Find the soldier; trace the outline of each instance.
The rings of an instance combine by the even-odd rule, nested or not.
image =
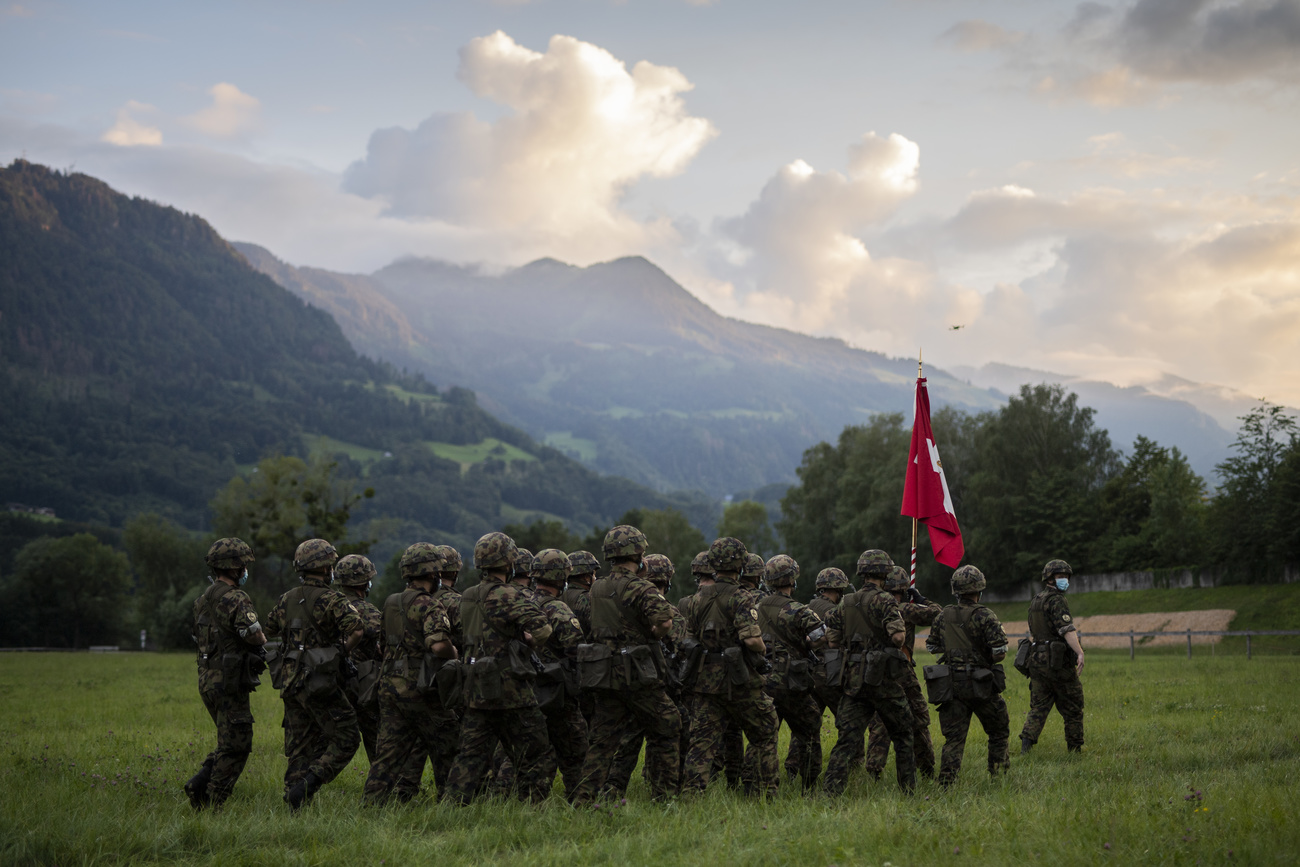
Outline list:
[[[579,619],[585,637],[590,638],[591,630],[591,601],[589,595],[596,573],[599,569],[599,562],[593,554],[587,551],[576,551],[567,555],[571,565],[572,571],[568,579],[567,586],[561,598]]]
[[[351,604],[362,622],[365,631],[362,639],[349,654],[356,673],[349,674],[345,681],[345,692],[358,717],[358,725],[368,761],[373,764],[376,757],[376,744],[379,726],[379,700],[377,687],[382,659],[380,643],[382,613],[368,599],[377,570],[369,559],[361,555],[351,554],[341,558],[335,568],[335,577],[342,587],[341,591]]]
[[[972,564],[956,569],[951,580],[952,591],[959,603],[945,607],[934,621],[926,644],[929,652],[940,657],[940,664],[947,666],[949,683],[947,690],[930,679],[931,698],[935,699],[935,689],[944,700],[937,701],[941,730],[945,738],[938,781],[946,789],[955,782],[961,766],[971,714],[978,718],[988,737],[988,767],[990,775],[1009,770],[1009,721],[1007,707],[1001,693],[1005,686],[1005,677],[1000,662],[1007,653],[1007,637],[995,613],[978,601],[986,585],[984,574]]]
[[[515,785],[515,769],[506,752],[504,745],[498,741],[494,749],[486,792],[493,796],[508,797]],[[508,583],[519,588],[526,599],[538,603],[531,574],[535,563],[535,557],[529,549],[517,547],[512,565],[512,571]],[[554,773],[553,769],[545,779],[546,790],[541,793],[541,799],[545,798],[549,792]],[[529,676],[536,675],[532,671]]]
[[[342,593],[329,587],[338,555],[333,545],[322,539],[311,539],[297,546],[293,563],[302,585],[285,593],[267,617],[266,633],[282,636],[282,660],[279,681],[284,710],[285,753],[287,760],[284,799],[294,812],[310,801],[318,789],[335,778],[348,764],[361,743],[356,714],[342,689],[342,658],[364,638],[364,624]]]
[[[774,796],[777,785],[777,738],[779,723],[771,700],[763,691],[763,675],[768,669],[756,608],[737,583],[747,555],[744,544],[730,536],[712,542],[709,561],[716,582],[700,589],[688,620],[688,628],[704,648],[697,667],[691,671],[692,715],[691,743],[684,771],[683,792],[703,792],[709,779],[715,755],[720,748],[726,723],[731,723],[749,739],[739,780],[746,794]]]
[[[530,682],[535,673],[528,658],[530,649],[544,644],[553,630],[545,615],[521,588],[507,583],[517,550],[514,541],[504,533],[494,532],[482,536],[474,547],[474,561],[481,574],[481,583],[463,593],[461,610],[467,668],[465,684],[466,707],[461,724],[459,751],[450,771],[448,799],[465,806],[472,801],[487,774],[496,742],[501,741],[516,771],[518,798],[535,802],[544,798],[550,786],[540,778],[548,745],[545,722]]]
[[[915,770],[912,732],[914,720],[902,688],[896,680],[909,661],[899,648],[905,643],[906,630],[897,602],[881,588],[893,563],[883,551],[874,549],[863,552],[858,561],[857,574],[864,579],[862,590],[844,596],[839,605],[828,614],[827,626],[832,647],[838,647],[845,654],[842,680],[843,696],[836,718],[838,737],[829,760],[824,786],[828,794],[840,794],[846,786],[850,765],[862,744],[868,721],[875,712],[882,717],[895,749],[896,775],[900,790],[910,794],[915,788]]]
[[[820,653],[819,661],[815,662],[812,670],[813,688],[812,695],[819,705],[819,722],[828,707],[833,715],[837,714],[842,694],[840,678],[841,649],[829,648]],[[838,568],[832,567],[820,570],[815,580],[816,594],[807,605],[825,623],[830,611],[837,606],[844,592],[851,588],[848,577]],[[784,767],[788,776],[792,778],[800,774],[805,758],[805,741],[792,732],[789,749]],[[850,765],[856,764],[862,757],[861,751],[851,759]],[[828,680],[828,669],[833,676],[834,684]],[[820,727],[817,741],[820,750]]]
[[[676,794],[679,786],[679,739],[681,720],[676,706],[666,693],[666,663],[658,641],[672,632],[672,609],[645,575],[643,556],[647,548],[647,538],[635,527],[620,524],[607,532],[602,549],[611,573],[595,581],[591,589],[592,619],[591,643],[579,647],[578,659],[583,688],[595,690],[595,714],[581,782],[571,801],[576,804],[590,804],[604,788],[615,754],[624,741],[639,730],[646,736],[646,760],[652,797],[657,800]]]
[[[1054,704],[1063,718],[1066,743],[1069,751],[1081,751],[1084,743],[1083,719],[1084,695],[1079,675],[1084,667],[1084,655],[1065,595],[1073,569],[1064,560],[1053,559],[1044,566],[1042,577],[1045,587],[1031,602],[1028,616],[1033,645],[1029,659],[1030,677],[1030,708],[1020,736],[1022,755],[1028,753],[1037,740]]]
[[[935,760],[929,727],[930,721],[927,702],[916,675],[914,653],[916,625],[930,625],[942,609],[938,604],[925,599],[916,588],[912,587],[906,570],[895,564],[884,584],[883,590],[892,594],[899,605],[906,628],[906,636],[903,649],[911,663],[904,670],[900,681],[914,717],[913,741],[915,762],[922,776],[933,778]],[[880,779],[889,753],[890,742],[886,728],[878,714],[872,717],[868,727],[869,737],[866,760],[866,771],[875,779]]]
[[[437,584],[432,595],[444,606],[449,621],[453,644],[459,652],[463,650],[463,639],[461,627],[460,611],[461,595],[454,589],[463,565],[461,556],[455,548],[447,545],[437,545],[436,549],[440,558]]]
[[[812,789],[822,767],[821,732],[822,709],[812,694],[811,655],[826,643],[826,629],[820,617],[810,608],[792,599],[792,593],[799,576],[799,564],[788,555],[778,554],[765,564],[765,584],[774,591],[762,600],[758,607],[758,621],[773,670],[766,686],[778,716],[805,745],[799,770],[805,792]]]
[[[365,784],[365,802],[379,805],[394,797],[405,804],[418,795],[425,757],[433,756],[438,799],[445,797],[447,779],[439,769],[449,769],[457,749],[457,728],[454,714],[444,707],[432,678],[448,659],[456,659],[448,617],[433,591],[445,559],[436,546],[421,541],[407,548],[399,562],[400,576],[407,581],[407,589],[387,597],[382,615],[383,665],[379,688],[380,728],[377,753]]]
[[[722,746],[716,753],[710,771],[709,782],[724,772],[728,789],[739,789],[741,770],[744,758],[743,734],[737,729],[733,734],[729,720],[725,725]],[[690,618],[700,589],[715,583],[713,570],[709,563],[709,550],[697,553],[690,566],[698,593],[680,599],[677,607],[687,625],[687,634],[693,641],[699,637],[690,634]],[[692,716],[698,700],[688,689],[679,686],[679,705],[683,710],[683,739],[686,745],[682,752],[683,780],[686,755],[688,751]]]
[[[210,571],[211,586],[194,602],[194,637],[198,647],[198,684],[201,698],[217,729],[217,747],[207,755],[200,770],[183,787],[194,810],[209,806],[218,810],[230,795],[251,751],[253,718],[248,695],[256,687],[265,655],[260,649],[267,641],[249,596],[240,588],[248,579],[247,566],[255,561],[250,547],[238,538],[223,538],[212,544],[205,559]]]
[[[578,645],[585,641],[580,622],[572,610],[559,598],[570,572],[571,562],[561,550],[550,548],[537,552],[532,576],[537,588],[537,599],[553,628],[551,636],[538,652],[544,668],[536,685],[540,705],[546,720],[550,747],[544,763],[543,777],[550,782],[558,768],[567,794],[577,791],[588,746],[586,722],[578,702],[575,659]]]
[[[755,607],[768,593],[767,588],[762,586],[765,568],[765,563],[761,556],[755,553],[746,553],[745,562],[739,575],[739,587],[746,593]]]

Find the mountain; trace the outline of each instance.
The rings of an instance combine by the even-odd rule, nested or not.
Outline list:
[[[60,517],[119,526],[132,514],[152,509],[195,529],[206,524],[208,503],[219,487],[266,455],[319,453],[340,459],[342,470],[376,492],[353,513],[390,547],[426,537],[467,547],[481,532],[530,517],[558,518],[576,530],[610,522],[629,508],[680,505],[706,526],[713,507],[705,498],[670,498],[623,479],[602,477],[489,414],[466,388],[435,389],[426,380],[357,354],[328,312],[308,304],[255,269],[201,218],[119,193],[85,175],[58,172],[20,160],[0,171],[0,398],[5,408],[0,431],[0,499],[54,509]],[[371,328],[420,352],[426,349],[399,314],[387,317],[372,305]]]
[[[910,411],[916,363],[851,348],[839,339],[821,338],[721,317],[644,258],[634,257],[581,268],[546,259],[497,275],[426,259],[402,259],[368,277],[289,267],[258,246],[235,244],[255,266],[309,302],[331,312],[355,347],[442,383],[454,382],[474,389],[491,410],[602,472],[624,475],[662,490],[701,488],[717,497],[774,483],[791,483],[805,449],[880,411]],[[974,411],[998,407],[1001,398],[937,370],[929,370],[932,401]]]
[[[1060,384],[1079,395],[1081,404],[1096,409],[1098,425],[1108,430],[1113,443],[1119,448],[1128,449],[1139,434],[1166,446],[1176,446],[1185,454],[1191,467],[1212,486],[1216,484],[1215,466],[1229,456],[1229,447],[1236,437],[1235,417],[1245,413],[1255,401],[1217,386],[1206,386],[1168,376],[1156,384],[1124,387],[1084,378],[1000,364],[987,364],[980,368],[954,367],[952,372],[975,385],[1014,395],[1021,385],[1043,383]],[[1196,404],[1202,401],[1208,405],[1205,411]]]

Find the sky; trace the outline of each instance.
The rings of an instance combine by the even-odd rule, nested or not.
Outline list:
[[[858,347],[950,366],[998,362],[1134,385],[1173,375],[1300,406],[1300,0],[1128,0],[1114,4],[1041,0],[803,0],[549,0],[402,2],[0,2],[0,164],[19,158],[91,174],[122,190],[202,215],[227,238],[258,243],[292,264],[366,273],[408,254],[501,270],[547,256],[580,265],[643,254],[723,315],[840,338]]]

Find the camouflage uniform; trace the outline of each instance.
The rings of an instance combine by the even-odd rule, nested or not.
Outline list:
[[[281,676],[284,717],[285,755],[288,761],[284,779],[287,798],[293,786],[311,775],[319,786],[333,780],[350,762],[361,742],[356,713],[343,692],[341,680],[337,688],[317,697],[308,697],[304,691],[307,678],[293,651],[342,645],[348,636],[364,626],[350,602],[326,580],[313,575],[304,575],[301,586],[284,593],[267,618],[266,631],[271,636],[282,635],[284,659]]]
[[[545,615],[522,587],[506,583],[501,575],[484,571],[481,582],[462,596],[461,616],[466,650],[466,709],[461,724],[459,753],[451,768],[447,796],[454,802],[468,804],[478,792],[490,768],[494,748],[499,741],[511,759],[517,778],[517,789],[520,800],[540,801],[549,790],[549,782],[542,779],[543,763],[549,747],[545,719],[538,707],[530,676],[535,673],[511,662],[511,657],[528,652],[522,638],[527,631],[538,644],[546,641],[552,631]],[[475,556],[480,569],[508,569],[509,559],[485,564],[478,553],[490,536],[506,540],[512,557],[515,545],[504,534],[494,533],[480,540]]]
[[[824,711],[829,708],[833,715],[837,714],[843,694],[840,686],[829,684],[826,679],[826,660],[830,652],[824,651],[821,655],[823,661],[814,665],[813,672],[814,685],[811,696],[818,705],[819,711],[818,750],[820,750],[820,723],[824,718]],[[788,751],[784,766],[786,773],[791,777],[799,775],[806,759],[806,745],[804,739],[792,732]],[[830,611],[836,607],[837,603],[832,602],[820,592],[809,601],[808,606],[823,622],[827,621]],[[863,751],[859,750],[857,754],[850,759],[850,766],[857,764],[862,759]],[[833,654],[840,654],[840,650],[834,650]]]
[[[615,562],[608,576],[598,579],[591,590],[592,612],[592,638],[589,655],[595,655],[602,644],[610,653],[609,674],[595,690],[595,715],[591,726],[589,747],[583,767],[583,779],[572,799],[575,804],[592,803],[604,790],[616,754],[623,743],[641,732],[647,740],[646,755],[652,797],[657,799],[676,794],[680,781],[679,740],[681,721],[676,705],[667,695],[664,678],[666,666],[658,640],[652,635],[653,626],[673,618],[670,606],[648,579],[637,574],[635,564]],[[656,678],[644,680],[633,669],[630,654],[644,647],[652,657]],[[581,654],[579,660],[584,672],[601,668],[602,662],[583,663]]]
[[[571,572],[567,586],[560,597],[579,620],[585,640],[591,640],[591,614],[590,583],[594,580],[600,564],[594,555],[586,551],[578,551],[569,553],[568,558],[571,564]],[[595,695],[593,691],[586,690],[579,692],[578,701],[589,732],[595,713]]]
[[[758,607],[758,621],[774,672],[767,680],[767,692],[772,698],[779,722],[783,721],[789,726],[792,738],[798,737],[804,745],[798,770],[805,790],[812,788],[822,769],[821,726],[823,711],[811,692],[811,674],[806,675],[807,686],[791,690],[785,674],[792,661],[808,660],[808,634],[823,628],[821,618],[810,608],[780,593],[773,593],[762,600]]]
[[[1039,593],[1031,603],[1029,611],[1029,625],[1034,646],[1030,656],[1030,707],[1020,737],[1023,744],[1036,744],[1054,704],[1062,716],[1067,749],[1080,750],[1084,743],[1083,717],[1084,697],[1081,681],[1076,670],[1077,656],[1062,638],[1076,628],[1071,618],[1065,592],[1049,586]],[[1052,643],[1063,645],[1056,651],[1061,663],[1055,670],[1051,665]]]
[[[365,634],[361,641],[349,654],[357,672],[356,676],[348,678],[345,682],[345,692],[357,715],[359,729],[368,760],[373,764],[375,760],[380,717],[378,696],[368,703],[360,701],[368,679],[377,675],[382,659],[380,639],[382,617],[378,608],[367,600],[359,589],[344,585],[341,592],[347,597],[364,626]]]
[[[978,718],[988,737],[988,767],[990,775],[1009,769],[1009,722],[1007,706],[1000,692],[1001,665],[996,666],[997,676],[985,679],[982,688],[972,675],[982,670],[995,670],[995,658],[1006,652],[1007,637],[995,613],[980,603],[963,600],[958,604],[947,606],[934,621],[927,642],[927,649],[951,669],[954,699],[938,705],[941,730],[945,738],[938,780],[942,786],[952,785],[960,770],[972,712]]]
[[[927,600],[919,602],[900,602],[899,606],[906,628],[904,648],[912,664],[905,669],[899,681],[903,689],[914,718],[913,739],[915,763],[923,776],[933,777],[935,760],[930,731],[930,718],[927,702],[916,674],[914,655],[916,625],[930,625],[943,609],[937,603]],[[885,725],[877,713],[869,722],[866,761],[867,772],[877,779],[882,775],[890,749],[890,740]]]
[[[411,585],[403,592],[390,595],[385,602],[383,616],[383,665],[379,691],[381,725],[378,742],[378,752],[365,784],[366,803],[383,803],[395,795],[401,802],[409,801],[418,794],[422,773],[411,778],[412,754],[418,755],[420,772],[427,756],[434,756],[435,779],[439,800],[446,794],[447,779],[439,769],[449,769],[457,751],[457,728],[454,714],[444,708],[437,693],[423,693],[416,687],[422,664],[441,664],[431,655],[434,644],[451,641],[450,625],[445,609],[436,597],[422,587]]]
[[[451,585],[440,579],[432,594],[444,607],[449,623],[449,633],[459,659],[464,659],[464,642],[461,618],[461,594],[454,589],[454,581]],[[429,757],[419,748],[413,750],[408,762],[406,777],[414,779],[418,789],[425,761]],[[437,755],[432,757],[435,780],[446,780],[455,754],[454,750],[450,755]],[[458,743],[463,706],[452,708],[454,735],[454,740]],[[437,546],[441,552],[450,552],[454,557],[454,564],[459,572],[461,560],[458,553],[449,546]]]
[[[261,654],[245,642],[240,632],[247,634],[258,625],[257,613],[245,592],[223,581],[215,581],[194,603],[195,638],[199,646],[197,664],[200,696],[217,729],[217,747],[208,754],[199,773],[186,788],[195,807],[207,806],[218,807],[229,797],[245,765],[252,748],[254,718],[250,710],[249,694],[255,687],[242,683],[228,683],[223,670],[223,657],[237,654],[243,667],[243,657],[255,654],[260,663]],[[232,670],[231,674],[238,677],[239,670]]]
[[[567,685],[553,684],[549,688],[562,690],[564,696],[544,709],[550,746],[543,763],[542,776],[549,785],[558,769],[567,794],[576,791],[580,782],[588,745],[587,727],[577,697]],[[544,666],[561,666],[559,674],[563,678],[563,669],[574,665],[574,655],[578,646],[584,639],[579,620],[568,606],[559,598],[539,591],[540,606],[553,628],[551,635],[538,652]]]
[[[838,794],[845,788],[851,764],[861,747],[868,722],[873,714],[880,713],[894,745],[897,781],[903,792],[911,792],[916,784],[912,732],[915,722],[902,687],[887,675],[889,665],[906,664],[893,658],[891,634],[906,632],[899,606],[892,596],[869,582],[861,590],[845,595],[838,606],[828,614],[827,624],[831,640],[844,654],[842,685],[844,693],[836,717],[838,737],[831,754],[825,777],[825,790],[831,794]],[[866,682],[867,662],[876,654],[885,654],[890,661],[880,667],[887,672],[876,686]]]

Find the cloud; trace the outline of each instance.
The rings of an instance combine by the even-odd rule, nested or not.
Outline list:
[[[433,115],[413,130],[393,127],[373,133],[365,158],[348,167],[343,186],[348,192],[383,201],[389,215],[415,219],[434,219],[477,229],[497,231],[529,246],[550,247],[549,255],[581,257],[618,254],[650,237],[672,231],[665,223],[641,224],[619,208],[620,198],[631,184],[645,177],[666,177],[679,173],[717,132],[707,120],[689,116],[680,95],[693,87],[678,70],[641,61],[631,69],[603,48],[564,35],[553,36],[545,53],[532,52],[499,31],[472,41],[462,49],[459,77],[476,94],[510,110],[498,120],[488,123],[469,113]]]
[[[208,136],[221,139],[235,138],[256,129],[260,121],[261,104],[256,98],[239,90],[235,85],[223,82],[215,85],[208,91],[212,98],[212,103],[207,107],[182,119],[185,125]]]
[[[1191,81],[1207,83],[1232,83],[1252,78],[1294,84],[1300,81],[1300,0],[1241,0],[1237,2],[1214,2],[1210,0],[1140,0],[1127,10],[1112,35],[1120,57],[1141,74],[1165,81]]]
[[[147,146],[157,146],[162,144],[163,139],[161,129],[144,125],[134,119],[132,112],[151,112],[155,110],[153,106],[132,100],[118,111],[116,122],[113,127],[103,133],[101,137],[102,141],[122,147]]]
[[[953,25],[939,39],[950,43],[959,50],[965,52],[979,52],[1005,48],[1019,43],[1024,37],[1023,33],[1007,30],[993,23],[981,20],[965,20]]]

